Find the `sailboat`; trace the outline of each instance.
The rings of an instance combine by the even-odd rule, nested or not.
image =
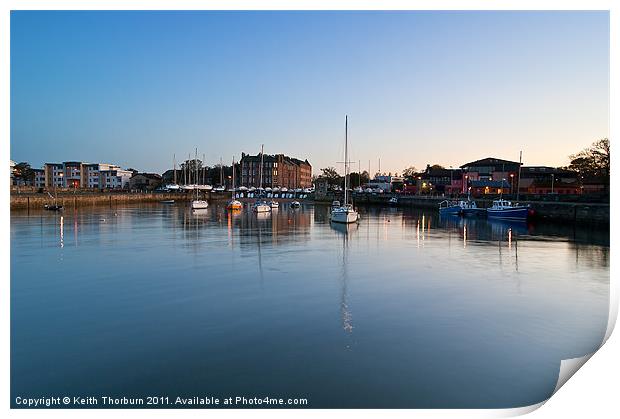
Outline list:
[[[208,206],[208,201],[199,199],[199,189],[194,187],[195,191],[195,198],[191,203],[191,208],[194,209],[206,209]],[[198,179],[197,158],[197,148],[196,151],[196,156],[194,160],[194,164],[196,173],[196,180]]]
[[[243,208],[243,204],[238,200],[236,199],[235,194],[235,161],[233,156],[232,165],[232,185],[231,189],[232,193],[231,199],[228,203],[227,205],[227,209],[233,211],[237,210],[241,210]]]
[[[173,155],[173,183],[165,185],[165,188],[170,191],[176,191],[180,190],[180,187],[177,182],[176,165],[176,157],[174,153]]]
[[[45,204],[44,207],[45,210],[56,211],[61,211],[63,210],[63,206],[57,204],[57,195],[56,191],[54,196],[52,196],[48,191],[48,195],[54,200],[54,203],[52,204]]]
[[[255,203],[252,208],[254,212],[261,213],[270,212],[272,209],[271,205],[267,204],[260,196],[262,194],[263,186],[262,182],[263,174],[263,146],[261,146],[261,158],[259,172],[259,187],[258,191],[259,197]]]
[[[331,221],[337,223],[343,223],[348,224],[357,222],[359,218],[359,214],[353,207],[353,205],[348,203],[348,171],[349,167],[348,156],[348,116],[345,116],[345,133],[344,168],[345,172],[344,179],[344,200],[341,206],[333,206],[331,211],[330,218]]]

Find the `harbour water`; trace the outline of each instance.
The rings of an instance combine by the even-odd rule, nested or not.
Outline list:
[[[307,205],[292,210],[286,203],[270,214],[228,214],[222,204],[194,214],[184,205],[142,204],[124,207],[84,207],[62,213],[11,211],[11,397],[86,396],[137,397],[155,396],[276,397],[308,398],[308,407],[464,408],[517,407],[536,403],[549,397],[555,387],[561,359],[583,356],[599,347],[607,324],[609,297],[609,231],[550,224],[527,225],[459,218],[442,218],[433,210],[362,207],[360,224],[349,226],[329,225],[328,207]]]

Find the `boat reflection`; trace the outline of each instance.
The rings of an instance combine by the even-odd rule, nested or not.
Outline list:
[[[340,303],[341,325],[346,335],[352,334],[353,330],[353,319],[348,300],[348,264],[349,240],[358,230],[358,223],[351,223],[347,224],[337,223],[330,223],[331,229],[339,235],[342,239],[342,259],[340,280],[341,284]],[[346,344],[347,349],[351,349],[351,341]]]

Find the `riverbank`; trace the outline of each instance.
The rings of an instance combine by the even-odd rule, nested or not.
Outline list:
[[[576,202],[523,201],[518,201],[522,204],[529,204],[534,211],[533,219],[551,221],[555,222],[589,224],[609,228],[610,210],[609,204]],[[353,201],[357,204],[425,208],[438,208],[439,203],[448,198],[444,197],[411,196],[386,194],[382,195],[362,194],[356,194]],[[493,199],[474,199],[480,208],[487,208],[491,206]],[[332,203],[332,198],[317,199],[316,203]],[[388,201],[395,195],[399,201],[394,205]]]

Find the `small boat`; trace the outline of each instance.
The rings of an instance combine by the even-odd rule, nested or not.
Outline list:
[[[243,208],[243,204],[238,200],[236,199],[235,194],[235,159],[233,155],[232,164],[232,185],[233,185],[229,190],[231,193],[231,199],[228,203],[227,205],[227,209],[233,211],[240,210]]]
[[[63,210],[63,206],[61,205],[51,204],[53,205],[45,204],[44,207],[45,210],[54,211],[61,211]]]
[[[334,208],[331,213],[331,218],[330,218],[332,222],[349,224],[350,223],[356,223],[359,219],[359,214],[354,209],[352,204],[348,204],[340,207]]]
[[[279,203],[276,201],[270,201],[268,204],[270,205],[272,209],[276,209],[279,208]]]
[[[514,204],[510,201],[501,199],[499,200],[493,201],[493,205],[489,208],[487,208],[487,216],[491,218],[497,218],[517,220],[526,220],[530,214],[530,210],[529,206],[521,205],[517,203]]]
[[[341,206],[340,201],[336,200],[332,202],[332,209],[336,208]]]
[[[387,202],[391,205],[397,205],[398,203],[398,199],[397,197],[393,197]]]
[[[293,201],[293,203],[292,201],[290,205],[291,207],[292,208],[297,208],[301,207],[301,205],[299,201]]]
[[[172,200],[164,200],[160,201],[160,203],[165,204],[174,204],[175,201],[171,199]]]
[[[261,213],[270,212],[272,209],[270,205],[263,201],[258,201],[252,206],[252,210],[257,213]]]
[[[227,209],[230,210],[241,210],[243,207],[243,203],[238,200],[234,199],[230,201],[229,201],[227,205]]]
[[[348,203],[348,171],[349,167],[348,160],[348,116],[345,116],[345,136],[344,159],[344,167],[345,171],[344,176],[344,198],[343,205],[336,206],[337,201],[334,201],[332,205],[332,210],[330,214],[330,222],[349,224],[358,222],[359,218],[358,212],[354,209],[353,205]]]
[[[181,188],[178,184],[174,183],[173,184],[169,184],[165,185],[165,189],[167,190],[174,191],[172,190],[177,191],[181,189]]]
[[[461,214],[464,216],[474,216],[481,217],[486,216],[487,213],[485,208],[479,208],[475,202],[476,201],[468,200],[466,201],[459,201],[460,207],[461,205],[462,210]]]
[[[57,204],[57,194],[53,195],[51,193],[47,192],[51,199],[52,198],[54,203],[52,204],[45,204],[44,207],[45,210],[54,211],[59,211],[63,210],[63,206]]]
[[[208,201],[204,200],[193,200],[191,203],[191,208],[194,209],[204,209],[208,208]]]
[[[460,215],[462,211],[462,208],[459,202],[445,200],[439,203],[439,211],[440,215]]]

